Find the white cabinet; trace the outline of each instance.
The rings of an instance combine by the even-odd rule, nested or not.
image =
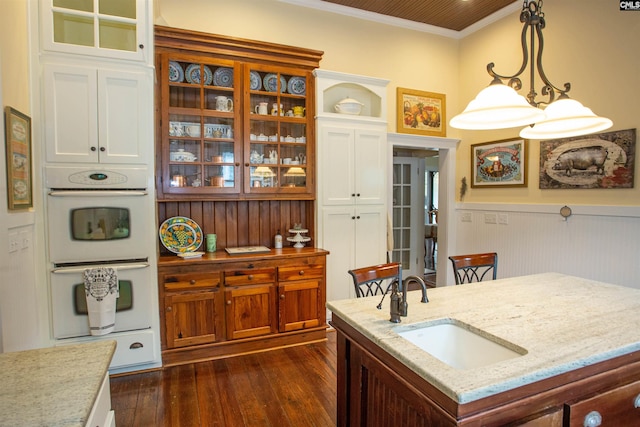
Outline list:
[[[152,93],[153,83],[151,71],[140,67],[128,70],[122,65],[118,69],[94,66],[66,65],[55,63],[44,63],[44,101],[46,149],[46,158],[48,162],[141,164],[149,162],[152,157]]]
[[[44,51],[70,53],[140,61],[150,61],[152,57],[151,35],[153,31],[149,26],[149,19],[151,15],[152,1],[146,0],[40,0],[41,16],[41,41]]]
[[[390,183],[388,179],[389,162],[387,146],[386,99],[386,80],[315,69],[316,81],[318,199],[317,208],[317,245],[331,252],[327,260],[327,301],[355,297],[352,279],[347,272],[351,269],[386,262],[388,204],[387,199]],[[336,103],[348,96],[362,103],[362,112],[358,115],[338,114],[334,108]]]
[[[319,139],[323,143],[318,145],[319,159],[326,162],[324,166],[320,164],[319,169],[328,171],[320,175],[319,180],[322,191],[322,205],[365,204],[383,204],[387,191],[385,187],[386,153],[386,129],[384,125],[361,125],[348,122],[338,122],[334,120],[319,120]]]

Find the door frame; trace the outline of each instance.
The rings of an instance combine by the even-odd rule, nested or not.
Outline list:
[[[429,137],[408,134],[388,133],[388,176],[392,176],[393,170],[393,148],[425,149],[439,150],[439,199],[438,204],[439,208],[438,241],[438,255],[436,270],[441,274],[437,274],[436,282],[438,287],[444,286],[455,283],[452,270],[447,265],[449,255],[455,253],[456,231],[454,218],[455,213],[456,163],[456,152],[460,139]],[[388,200],[392,200],[392,185],[388,185]],[[391,215],[392,204],[389,203],[389,214]]]

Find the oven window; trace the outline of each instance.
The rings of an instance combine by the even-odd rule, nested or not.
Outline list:
[[[119,296],[116,301],[116,312],[128,310],[132,308],[133,301],[132,286],[132,282],[129,280],[119,280]],[[73,293],[75,313],[80,315],[84,315],[88,314],[85,289],[84,284],[75,284]]]
[[[130,237],[130,220],[129,209],[112,207],[95,207],[89,208],[72,209],[71,213],[71,234],[73,240],[91,241],[92,240],[116,240]]]

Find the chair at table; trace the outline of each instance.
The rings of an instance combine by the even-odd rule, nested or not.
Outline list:
[[[352,276],[357,298],[386,294],[390,288],[392,283],[397,280],[400,285],[402,282],[402,271],[400,263],[388,263],[378,265],[365,267],[349,270],[348,273]]]
[[[480,282],[484,280],[495,280],[497,273],[497,266],[498,258],[497,253],[486,253],[466,255],[454,256],[449,257],[452,263],[456,285],[475,282]]]

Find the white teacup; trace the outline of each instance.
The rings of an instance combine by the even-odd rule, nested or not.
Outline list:
[[[283,158],[282,161],[283,164],[291,164],[291,158]]]
[[[200,125],[193,124],[191,125],[185,125],[185,132],[188,136],[195,137],[200,137]]]

